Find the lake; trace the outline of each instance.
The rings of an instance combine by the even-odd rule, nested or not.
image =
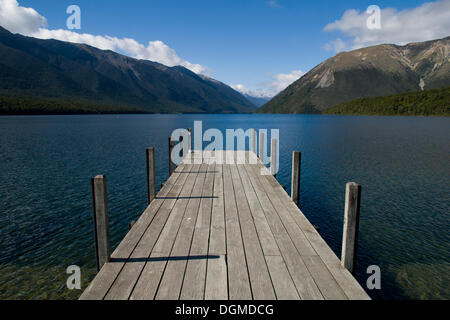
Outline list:
[[[345,190],[346,182],[355,181],[362,185],[360,233],[356,271],[357,280],[365,287],[367,266],[379,265],[381,269],[382,289],[367,292],[375,299],[450,299],[450,118],[295,115],[88,115],[84,116],[42,116],[0,117],[0,299],[76,299],[82,292],[67,290],[65,283],[67,278],[66,269],[70,264],[82,267],[83,289],[96,274],[90,177],[104,173],[108,179],[108,186],[111,242],[114,249],[126,233],[129,222],[138,218],[145,208],[147,195],[145,149],[152,146],[156,148],[157,186],[168,178],[167,139],[174,128],[193,128],[193,120],[203,120],[203,129],[271,128],[280,130],[280,170],[277,178],[289,193],[292,150],[302,151],[302,173],[301,208],[308,219],[319,227],[322,236],[339,257],[341,248]]]

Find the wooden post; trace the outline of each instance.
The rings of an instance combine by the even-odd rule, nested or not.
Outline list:
[[[183,141],[184,141],[184,137],[182,135],[179,140],[179,142],[181,146],[181,150],[180,155],[182,160],[184,156],[186,154],[185,151],[185,147]]]
[[[129,225],[129,231],[132,229],[136,222],[136,220],[135,222],[134,220],[130,222]]]
[[[155,164],[155,157],[154,148],[148,148],[147,151],[147,171],[148,193],[148,205],[152,202],[156,195],[156,185]]]
[[[94,227],[96,249],[97,267],[99,272],[105,263],[109,262],[110,258],[109,233],[108,214],[107,198],[106,176],[100,175],[92,179],[93,204],[94,220],[95,229]]]
[[[271,168],[271,174],[275,177],[276,177],[278,165],[278,161],[277,152],[278,148],[277,147],[278,143],[277,139],[272,138],[271,141],[271,165],[270,170]]]
[[[341,262],[343,266],[353,273],[356,259],[356,254],[358,234],[360,209],[361,190],[361,186],[353,182],[349,182],[346,186],[345,208],[342,253]]]
[[[301,170],[301,153],[297,151],[293,151],[292,162],[292,167],[291,188],[291,199],[298,207],[299,205],[300,190]]]
[[[251,150],[256,156],[256,131],[255,129],[251,129],[252,133]]]
[[[188,128],[188,153],[187,151],[188,155],[191,151],[192,141],[192,129],[190,128]]]
[[[174,145],[174,144],[171,139],[171,137],[169,137],[169,170],[169,177],[171,176],[175,169],[175,165],[172,160],[172,152]]]
[[[264,163],[264,132],[261,132],[260,130],[259,135],[259,153],[258,153],[260,161]]]

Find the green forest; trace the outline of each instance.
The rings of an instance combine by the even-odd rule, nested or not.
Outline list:
[[[323,114],[334,115],[399,115],[422,116],[450,116],[450,87],[428,90],[417,92],[406,93],[383,97],[369,97],[345,102],[324,111]],[[70,114],[130,114],[149,113],[149,111],[143,109],[125,106],[113,106],[87,101],[69,100],[65,99],[7,95],[0,94],[0,115],[26,115],[53,114],[57,115]]]
[[[450,116],[450,87],[438,89],[432,89],[423,91],[399,94],[382,97],[374,97],[364,98],[342,103],[324,111],[323,114],[338,115],[394,115],[427,116]]]
[[[138,113],[148,113],[148,111],[142,109],[129,107],[109,106],[87,101],[76,101],[53,98],[45,98],[21,96],[3,95],[0,94],[0,115],[31,115],[52,114],[56,115],[73,114],[115,114]]]

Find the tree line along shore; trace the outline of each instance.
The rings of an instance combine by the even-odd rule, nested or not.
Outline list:
[[[412,116],[450,116],[450,87],[405,93],[388,96],[378,97],[370,97],[358,99],[342,103],[325,110],[321,114],[334,115],[387,115],[391,116],[395,115]],[[140,114],[153,113],[146,109],[126,106],[115,106],[98,103],[94,101],[83,101],[54,98],[8,95],[0,94],[0,115],[34,115],[53,114],[57,115],[74,114]]]

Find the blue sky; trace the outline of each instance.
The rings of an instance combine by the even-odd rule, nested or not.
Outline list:
[[[46,18],[48,29],[66,29],[66,9],[69,5],[76,4],[81,8],[82,29],[75,32],[102,36],[106,35],[119,38],[132,38],[146,46],[149,41],[159,40],[175,51],[179,58],[203,66],[210,76],[231,85],[239,84],[250,90],[264,92],[274,90],[275,82],[284,79],[276,76],[282,74],[287,75],[296,70],[306,72],[340,50],[325,50],[326,45],[339,38],[353,45],[359,35],[357,30],[352,32],[347,30],[344,25],[337,26],[330,31],[323,31],[327,25],[341,19],[346,10],[355,9],[364,14],[369,5],[378,5],[381,9],[394,8],[390,13],[404,14],[404,20],[407,21],[409,12],[421,7],[425,1],[410,0],[372,1],[294,1],[282,0],[274,1],[256,0],[234,1],[230,0],[190,1],[156,1],[130,0],[126,1],[84,0],[18,0],[18,6],[34,8],[38,14]],[[390,40],[390,34],[404,33],[404,27],[391,30],[387,36],[380,35],[375,41],[363,41],[359,46],[375,44],[382,42],[406,42],[410,39],[415,40],[417,36],[410,33],[397,39],[393,34]],[[416,41],[421,41],[425,37],[439,37],[444,34],[450,35],[449,25],[445,26],[436,32],[418,37]],[[441,4],[448,4],[449,0],[441,0]],[[343,46],[338,48],[342,50],[352,48]],[[411,15],[409,20],[416,19]],[[302,74],[297,72],[297,77]]]

